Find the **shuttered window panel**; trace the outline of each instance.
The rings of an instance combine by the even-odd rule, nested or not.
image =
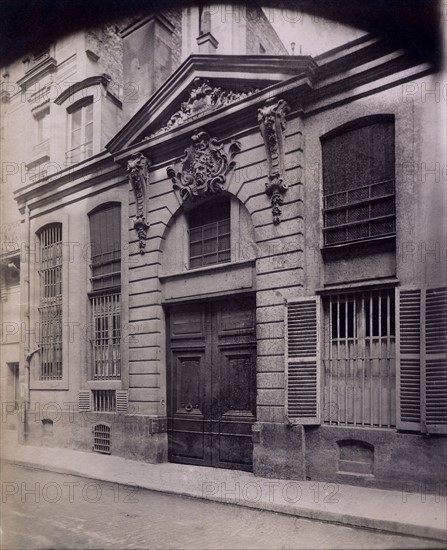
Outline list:
[[[398,373],[398,406],[397,425],[398,429],[420,431],[421,427],[421,311],[421,289],[400,289],[398,295],[398,310],[399,314],[398,327],[398,342],[397,351],[399,368]]]
[[[79,412],[86,411],[90,411],[91,409],[91,394],[90,390],[80,390],[79,393],[78,400],[78,404]]]
[[[320,423],[320,377],[319,354],[320,312],[320,303],[318,297],[294,299],[289,301],[286,306],[286,383],[286,415],[291,423],[298,424],[316,425]]]
[[[126,413],[128,408],[128,390],[116,390],[116,412],[121,413]]]
[[[427,433],[447,433],[447,359],[446,355],[447,335],[447,288],[436,288],[434,289],[427,289],[425,303],[425,351],[426,355],[425,368],[425,420]]]

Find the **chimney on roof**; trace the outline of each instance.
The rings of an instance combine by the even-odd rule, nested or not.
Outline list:
[[[199,54],[211,54],[216,53],[218,45],[219,44],[216,38],[212,35],[211,30],[211,14],[209,10],[202,9],[204,7],[199,7],[199,35],[197,38],[197,43],[199,47]]]

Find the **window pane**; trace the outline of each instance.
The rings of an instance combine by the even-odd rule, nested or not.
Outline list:
[[[208,239],[212,237],[216,237],[217,235],[217,223],[212,223],[214,224],[207,224],[207,225],[203,227],[203,235],[204,239]]]
[[[190,242],[202,241],[202,227],[198,227],[200,228],[190,229],[189,236],[190,234]]]
[[[90,123],[85,127],[85,137],[84,139],[85,143],[90,142],[93,140],[93,125],[94,124]]]
[[[204,254],[208,254],[217,251],[217,239],[212,239],[204,241]]]
[[[72,137],[71,148],[73,149],[79,147],[81,143],[81,130],[79,129],[77,129],[72,131]]]
[[[219,251],[229,250],[230,248],[230,236],[228,235],[226,236],[219,237],[218,248]]]
[[[190,264],[190,268],[199,267],[203,265],[210,265],[221,262],[226,262],[231,260],[231,256],[230,249],[231,245],[230,232],[230,200],[226,198],[216,203],[205,204],[201,205],[192,211],[189,215]]]
[[[198,256],[203,254],[202,246],[202,242],[197,242],[199,243],[191,243],[190,248],[190,256],[193,257]]]
[[[91,123],[93,120],[93,102],[91,102],[84,107],[85,111],[85,124]]]
[[[72,113],[72,130],[80,129],[82,124],[82,109],[78,109]]]
[[[204,265],[209,265],[213,264],[218,263],[218,258],[217,254],[212,254],[208,256],[204,256]]]

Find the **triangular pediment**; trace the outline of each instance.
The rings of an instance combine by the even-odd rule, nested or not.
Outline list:
[[[113,155],[141,141],[160,136],[209,113],[243,101],[261,92],[270,86],[308,71],[313,64],[312,58],[305,56],[234,56],[196,55],[189,57],[141,108],[114,138],[107,144],[107,148]]]

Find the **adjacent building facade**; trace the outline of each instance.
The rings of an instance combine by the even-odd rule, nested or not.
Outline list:
[[[130,21],[114,51],[125,70],[83,76],[34,112],[54,111],[54,132],[66,132],[65,142],[51,133],[50,146],[68,156],[71,164],[20,185],[14,180],[14,197],[20,213],[20,325],[16,363],[22,408],[14,412],[8,400],[7,418],[18,418],[24,442],[114,454],[155,463],[164,461],[248,470],[265,477],[321,480],[391,488],[408,482],[445,485],[447,380],[445,355],[446,305],[444,160],[441,105],[426,95],[440,83],[431,68],[376,37],[364,36],[318,56],[289,56],[262,13],[241,31],[232,51],[219,51],[219,21],[214,23],[209,10],[189,10]],[[38,113],[36,126],[46,135]],[[88,50],[86,64],[95,62]]]

